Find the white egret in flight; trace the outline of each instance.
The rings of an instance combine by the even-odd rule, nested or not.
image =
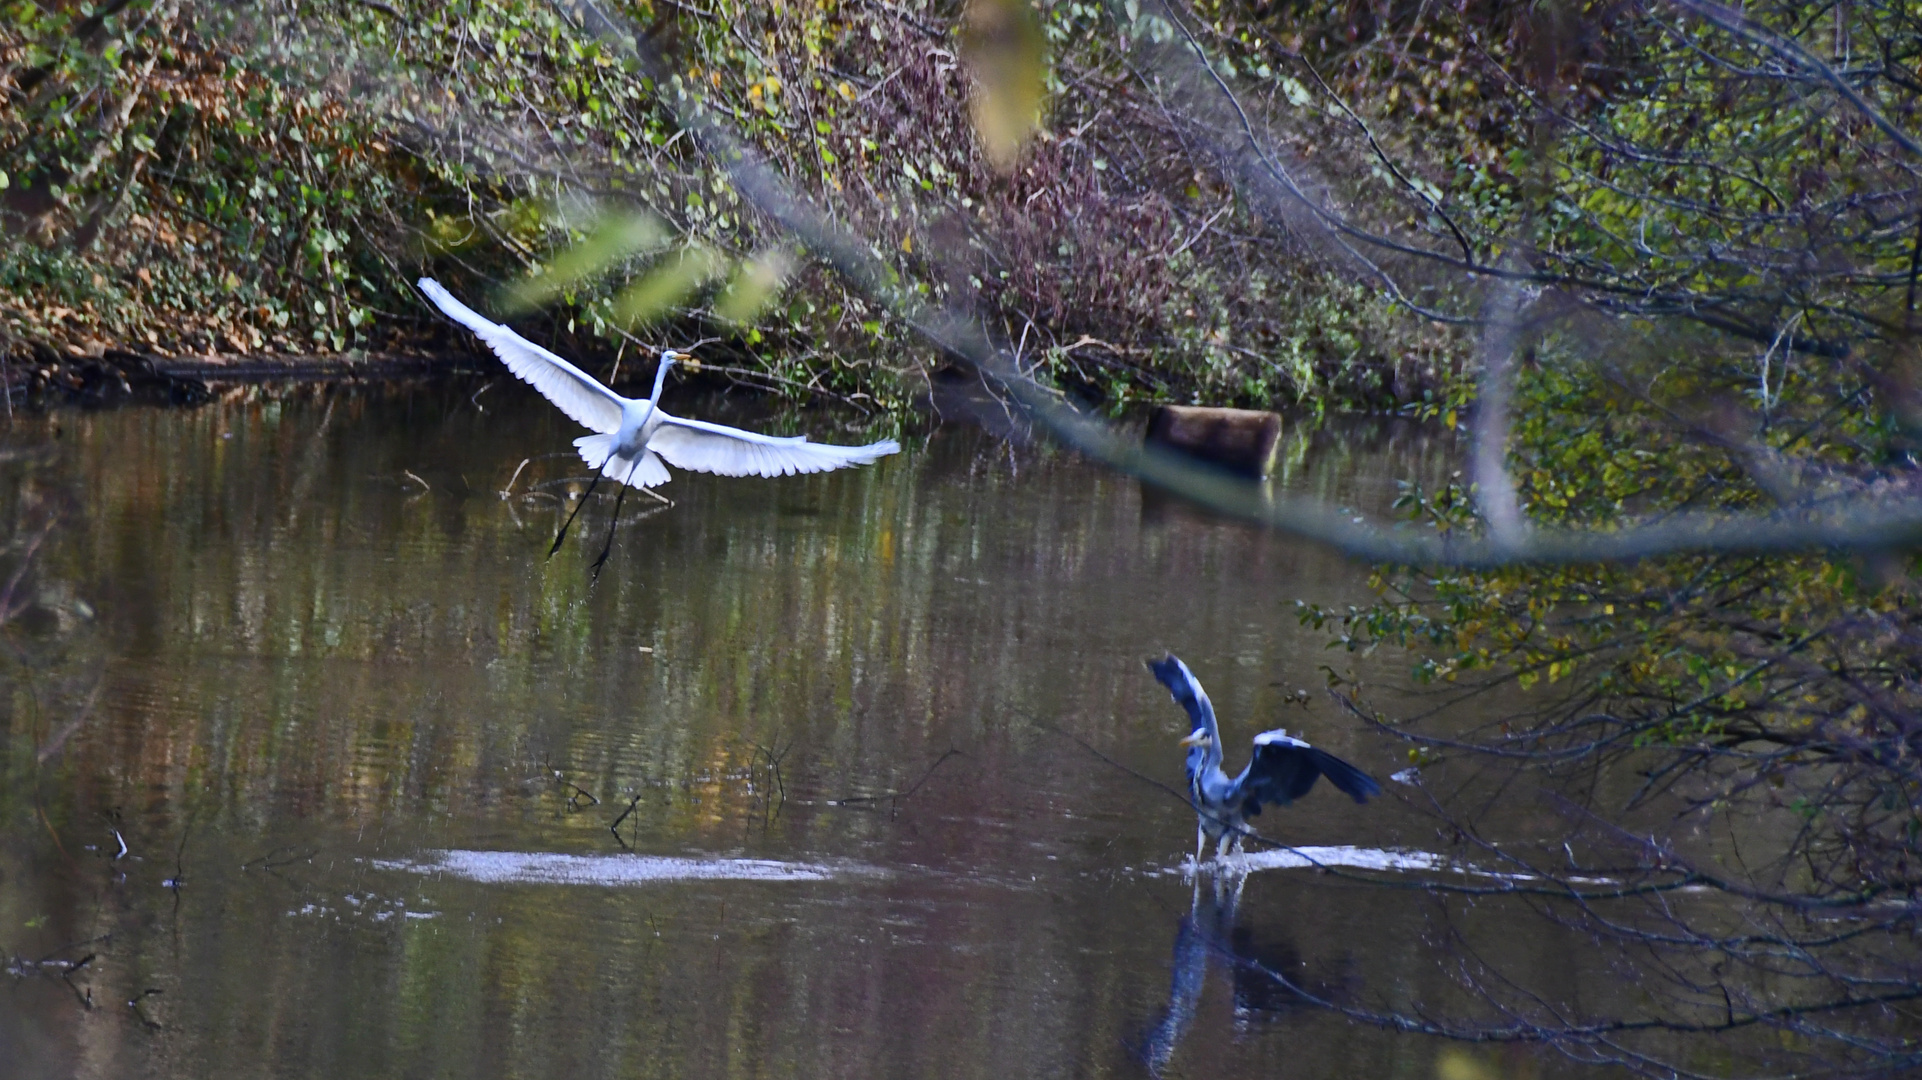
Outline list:
[[[418,286],[446,315],[470,329],[496,353],[514,375],[532,386],[575,421],[597,433],[573,440],[583,460],[598,472],[588,492],[604,477],[632,487],[651,489],[671,480],[663,460],[680,468],[729,476],[774,476],[825,471],[867,463],[900,450],[894,439],[853,447],[812,443],[805,436],[777,437],[668,414],[657,405],[669,367],[692,356],[672,349],[662,351],[651,394],[645,401],[623,397],[573,364],[468,308],[432,278],[421,278]],[[611,524],[607,542],[594,565],[596,574],[609,555],[613,531]],[[573,519],[571,515],[556,538],[549,556],[559,548]]]

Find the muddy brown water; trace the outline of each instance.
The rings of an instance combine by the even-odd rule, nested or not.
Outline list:
[[[1438,1044],[1350,1023],[1230,958],[1251,958],[1328,998],[1382,1007],[1446,1006],[1454,993],[1423,896],[1297,868],[1253,873],[1232,910],[1183,878],[1194,817],[1158,783],[1179,787],[1184,719],[1141,662],[1167,648],[1187,658],[1218,703],[1237,767],[1255,730],[1286,725],[1385,778],[1406,764],[1401,749],[1361,732],[1322,697],[1323,666],[1356,664],[1296,621],[1294,601],[1365,601],[1366,570],[1323,551],[1182,511],[1073,456],[946,425],[908,435],[904,453],[863,470],[775,481],[675,475],[670,509],[630,497],[604,577],[588,581],[612,502],[596,502],[561,556],[545,559],[571,472],[566,457],[537,457],[501,496],[523,458],[564,451],[577,431],[543,402],[509,388],[442,387],[242,394],[191,411],[137,408],[16,418],[8,446],[54,448],[6,462],[13,512],[63,511],[35,566],[45,617],[25,630],[5,685],[10,754],[0,872],[0,1071],[11,1077],[588,1077],[1434,1076]],[[1453,448],[1433,432],[1377,422],[1289,434],[1278,484],[1372,510],[1387,506],[1398,478],[1440,476]],[[1260,824],[1291,842],[1360,854],[1433,849],[1434,833],[1393,797],[1359,808],[1325,788]],[[1539,921],[1493,944],[1499,958],[1580,1000],[1563,942]],[[688,411],[847,442],[866,437],[841,414],[761,415],[754,404],[715,398]]]

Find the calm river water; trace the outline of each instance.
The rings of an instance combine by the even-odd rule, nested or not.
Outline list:
[[[1218,703],[1236,768],[1257,729],[1294,728],[1383,778],[1408,764],[1399,748],[1362,733],[1322,696],[1323,666],[1356,663],[1296,622],[1295,600],[1363,601],[1367,571],[1323,552],[1144,500],[1138,486],[1055,450],[1012,447],[963,426],[936,426],[872,469],[775,481],[676,474],[670,509],[631,497],[604,577],[588,582],[612,500],[591,507],[563,554],[547,560],[570,460],[546,456],[578,434],[552,407],[511,387],[445,387],[251,392],[201,409],[70,412],[15,419],[0,468],[18,528],[59,512],[34,566],[40,602],[14,626],[5,702],[10,752],[0,873],[0,1071],[11,1077],[1129,1077],[1434,1077],[1442,1047],[1311,1008],[1241,956],[1334,1000],[1373,1006],[1447,1006],[1454,984],[1431,948],[1433,908],[1425,897],[1298,868],[1253,873],[1235,910],[1183,879],[1193,814],[1155,782],[1179,788],[1184,719],[1141,662],[1170,648],[1188,660]],[[1377,509],[1394,497],[1394,479],[1445,472],[1452,447],[1421,431],[1379,424],[1291,437],[1280,484]],[[1342,861],[1439,843],[1389,782],[1390,797],[1360,808],[1324,787],[1262,827]],[[1540,921],[1491,945],[1502,960],[1579,999],[1568,957]],[[685,411],[848,442],[868,437],[824,413],[758,417],[750,405],[718,398]],[[1503,1075],[1544,1075],[1555,1062],[1488,1058]],[[1406,664],[1383,657],[1364,671],[1392,679]]]

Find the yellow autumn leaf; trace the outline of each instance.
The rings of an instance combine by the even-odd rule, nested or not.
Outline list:
[[[715,314],[725,320],[738,324],[749,323],[780,290],[792,268],[790,258],[782,251],[767,251],[742,264],[731,283],[715,305]]]
[[[994,168],[1005,171],[1013,167],[1023,146],[1040,128],[1047,64],[1046,39],[1036,14],[1027,0],[969,0],[961,48],[973,76],[972,117],[985,154]]]
[[[544,268],[508,288],[503,299],[503,307],[510,314],[528,311],[550,302],[558,295],[585,280],[603,273],[636,253],[663,243],[668,235],[665,229],[652,215],[640,212],[622,211],[602,216],[592,225],[582,240],[560,253]]]
[[[613,316],[622,325],[630,328],[655,322],[719,274],[723,266],[721,258],[708,248],[696,245],[685,248],[656,267],[615,298]]]

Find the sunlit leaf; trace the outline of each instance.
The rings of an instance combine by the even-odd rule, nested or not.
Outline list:
[[[426,226],[419,235],[421,251],[426,254],[437,256],[456,252],[477,242],[485,235],[465,216],[435,215],[430,212]]]
[[[1436,1058],[1435,1069],[1438,1080],[1498,1080],[1499,1074],[1479,1058],[1464,1050],[1450,1048],[1445,1050]]]
[[[779,291],[792,269],[791,261],[784,252],[776,250],[763,252],[741,265],[729,287],[715,306],[715,313],[725,320],[739,324],[750,322]]]
[[[551,302],[556,296],[588,279],[605,272],[632,255],[664,243],[668,235],[664,226],[652,215],[629,211],[605,214],[596,220],[582,240],[559,254],[542,270],[510,287],[503,298],[503,307],[510,313],[524,312]]]
[[[972,113],[976,130],[988,159],[996,169],[1012,168],[1023,146],[1039,129],[1044,95],[1047,59],[1046,39],[1038,18],[1027,0],[969,0],[962,43],[963,52],[974,77]]]
[[[702,286],[717,277],[724,270],[724,260],[709,248],[696,245],[683,248],[624,291],[615,299],[613,313],[618,323],[629,328],[654,322],[683,302]]]

